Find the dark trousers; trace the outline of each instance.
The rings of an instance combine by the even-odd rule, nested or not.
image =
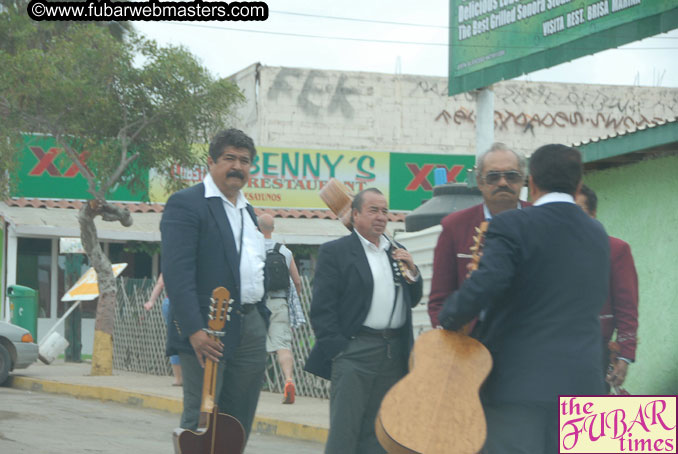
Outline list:
[[[557,454],[559,443],[559,429],[558,406],[557,402],[552,404],[527,403],[523,404],[483,404],[487,423],[487,438],[482,454]]]
[[[266,334],[267,330],[263,319],[258,310],[253,310],[243,316],[241,328],[241,339],[233,357],[226,362],[222,361],[219,365],[215,400],[221,413],[225,413],[233,416],[241,422],[248,438],[251,429],[261,389],[263,385],[267,355],[265,347]],[[203,383],[203,370],[194,354],[180,353],[180,361],[182,366],[183,384],[183,404],[184,408],[181,419],[181,428],[194,430],[198,427]]]
[[[375,432],[375,420],[382,400],[386,392],[407,372],[407,335],[387,338],[372,334],[370,335],[359,335],[351,339],[346,349],[335,358],[332,365],[330,405],[330,428],[324,454],[359,454],[386,453],[378,442]]]

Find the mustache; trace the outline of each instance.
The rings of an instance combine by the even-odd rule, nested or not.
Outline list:
[[[245,177],[245,176],[241,171],[235,170],[231,170],[233,171],[229,171],[226,176],[229,177],[236,177],[242,179],[246,178]]]
[[[515,194],[515,190],[514,192],[511,188],[504,186],[497,188],[493,193],[493,195],[502,192],[506,192],[511,194]]]

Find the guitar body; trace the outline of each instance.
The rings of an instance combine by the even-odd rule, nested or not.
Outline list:
[[[213,360],[206,358],[203,376],[203,386],[198,431],[192,431],[179,428],[174,430],[173,439],[175,454],[241,454],[244,448],[246,435],[243,426],[235,417],[219,412],[215,401],[218,367]],[[225,287],[218,287],[213,291],[211,300],[207,333],[210,339],[217,341],[222,335],[226,320],[230,319],[229,313],[231,308],[230,292]]]
[[[196,432],[183,429],[175,429],[173,436],[174,446],[176,454],[241,454],[245,445],[245,432],[240,422],[235,418],[229,415],[221,413],[210,415],[210,420],[207,429],[201,432]]]
[[[383,400],[375,423],[377,438],[389,454],[476,454],[482,449],[486,436],[486,424],[478,393],[481,385],[491,370],[492,362],[490,353],[479,341],[459,333],[440,329],[434,329],[421,334],[415,343],[410,358],[410,372],[390,389]]]

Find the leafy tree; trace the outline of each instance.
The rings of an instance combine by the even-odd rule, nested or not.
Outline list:
[[[145,183],[140,173],[152,167],[168,176],[173,165],[194,166],[199,159],[192,151],[194,145],[207,143],[212,134],[226,124],[233,108],[243,98],[236,85],[225,79],[216,80],[188,51],[180,47],[160,47],[153,41],[131,32],[122,41],[113,37],[107,28],[88,23],[73,23],[66,27],[56,22],[32,22],[21,9],[4,8],[0,14],[0,158],[15,156],[20,133],[40,133],[52,136],[74,162],[87,180],[87,191],[91,196],[78,215],[83,246],[98,276],[100,294],[96,317],[92,375],[112,374],[112,341],[116,288],[110,261],[100,248],[94,220],[96,216],[130,226],[134,220],[128,210],[106,200],[115,185],[125,185],[131,190],[143,190]],[[168,190],[178,189],[182,182],[168,177]],[[0,161],[1,170],[12,170],[13,159]]]

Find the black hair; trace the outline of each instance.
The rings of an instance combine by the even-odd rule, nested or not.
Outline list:
[[[597,205],[598,201],[597,196],[594,190],[587,186],[582,183],[579,193],[586,197],[586,201],[585,203],[587,210],[591,215],[597,212]]]
[[[253,161],[256,155],[256,149],[253,141],[249,136],[239,129],[231,128],[219,132],[214,136],[209,146],[209,155],[215,163],[222,155],[227,147],[242,148],[249,150],[251,160]]]
[[[581,153],[577,149],[561,144],[549,144],[539,148],[534,152],[530,158],[529,164],[530,174],[535,185],[544,192],[560,192],[569,194],[574,196],[581,181],[583,171]]]

